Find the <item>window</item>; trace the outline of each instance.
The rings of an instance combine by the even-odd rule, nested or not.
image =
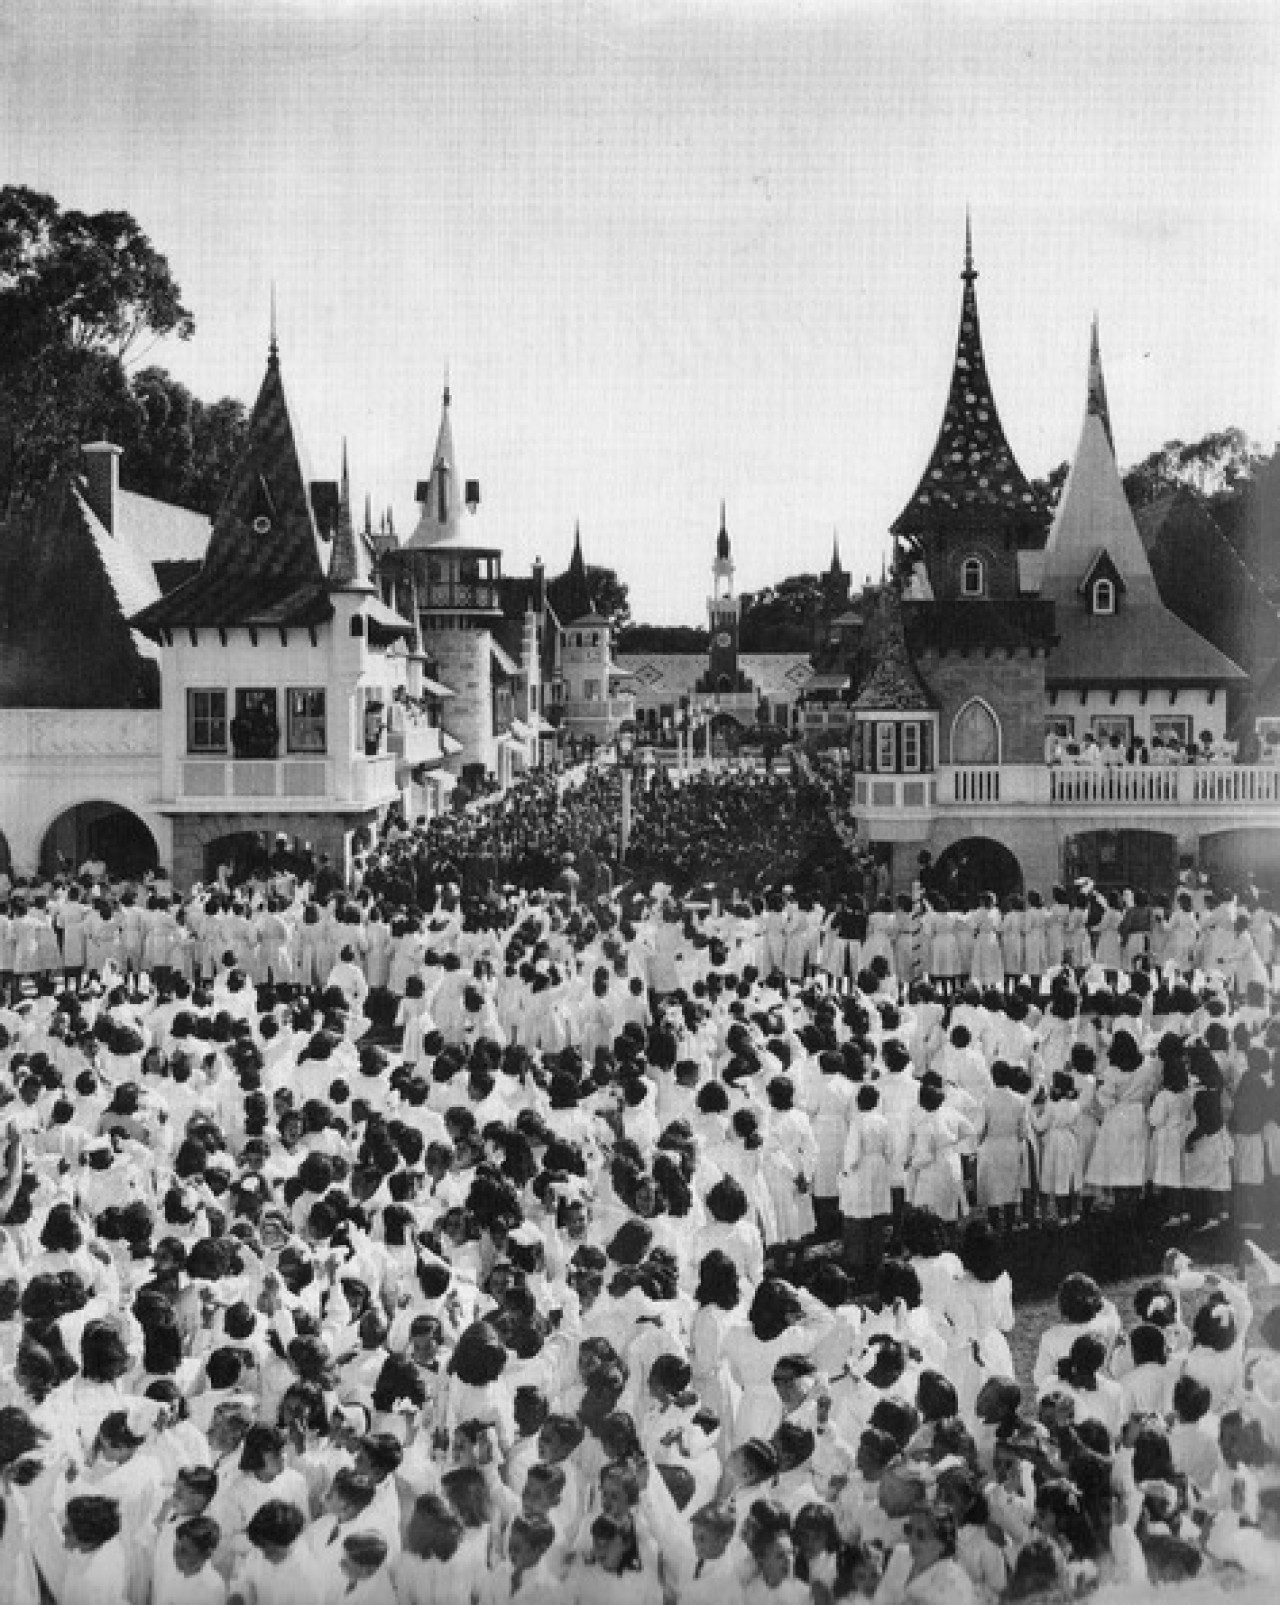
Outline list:
[[[921,726],[913,721],[901,725],[902,748],[901,767],[904,772],[918,772],[921,768]]]
[[[1101,578],[1095,581],[1093,588],[1093,614],[1098,615],[1109,615],[1115,613],[1115,586],[1111,580]]]
[[[1133,722],[1131,717],[1118,715],[1094,715],[1092,721],[1092,731],[1101,747],[1106,747],[1116,736],[1127,749],[1132,740]]]
[[[1001,739],[999,725],[991,708],[979,699],[971,699],[957,714],[953,723],[951,739],[951,762],[958,765],[993,764],[1000,762]]]
[[[288,725],[287,736],[289,753],[324,753],[327,749],[326,724],[326,694],[324,688],[298,688],[287,691]]]
[[[188,723],[187,748],[190,753],[210,753],[225,754],[227,747],[227,694],[225,690],[191,690],[187,694]]]
[[[893,724],[888,722],[880,722],[875,725],[876,735],[876,756],[875,767],[877,771],[892,772],[895,768],[896,753],[895,728]]]
[[[985,569],[981,558],[971,556],[962,562],[960,574],[960,587],[962,595],[968,597],[979,597],[985,594]]]
[[[596,679],[588,679],[584,681],[584,691],[583,689],[584,700],[593,701],[600,699],[600,688],[601,682]]]

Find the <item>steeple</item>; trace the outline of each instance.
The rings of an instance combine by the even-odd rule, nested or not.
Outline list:
[[[347,444],[343,441],[341,479],[328,582],[330,591],[361,592],[374,593],[368,560],[368,550],[362,537],[355,532],[351,512]]]
[[[986,368],[976,299],[971,230],[967,216],[961,312],[952,377],[940,431],[928,465],[913,495],[890,529],[894,535],[938,538],[959,522],[980,526],[988,536],[996,535],[992,522],[1012,523],[1020,546],[1037,543],[1034,495],[1004,435]]]
[[[451,393],[447,372],[442,397],[441,417],[432,462],[430,477],[418,483],[416,498],[421,510],[418,523],[407,544],[409,548],[434,547],[457,541],[462,503],[462,490],[457,477],[450,413]]]
[[[827,572],[829,577],[833,579],[845,579],[845,575],[840,556],[838,531],[833,531],[833,543],[831,561]]]
[[[1086,407],[1078,446],[1058,503],[1045,549],[1041,585],[1042,594],[1063,603],[1077,602],[1076,592],[1103,551],[1107,553],[1131,602],[1159,603],[1152,569],[1125,495],[1112,444],[1109,419],[1095,324],[1091,341]]]
[[[1109,444],[1114,456],[1114,443],[1109,414],[1109,410],[1099,348],[1098,321],[1095,313],[1092,324],[1088,388],[1088,412],[1100,418]]]
[[[713,599],[732,598],[734,591],[734,567],[730,539],[727,529],[725,503],[722,498],[720,512],[720,521],[716,544],[716,553],[712,568],[713,580]]]
[[[253,625],[302,625],[322,622],[331,616],[310,485],[284,386],[273,328],[265,375],[247,427],[245,442],[214,524],[202,568],[193,578],[151,606],[138,619],[139,628]]]
[[[574,546],[566,574],[563,596],[563,623],[569,623],[592,612],[592,602],[586,566],[583,557],[579,524],[575,522]]]

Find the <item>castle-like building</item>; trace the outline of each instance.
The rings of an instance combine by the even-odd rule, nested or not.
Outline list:
[[[966,240],[958,339],[941,429],[918,485],[893,525],[894,574],[852,604],[836,545],[823,584],[825,629],[807,653],[743,653],[733,550],[723,504],[711,562],[706,653],[626,655],[592,598],[578,533],[556,612],[540,561],[514,609],[477,481],[459,477],[448,386],[409,538],[355,526],[346,460],[334,480],[309,479],[273,338],[242,454],[215,519],[121,489],[119,447],[88,443],[78,469],[0,515],[0,869],[48,873],[98,858],[124,871],[164,863],[183,886],[284,844],[345,864],[393,808],[414,819],[448,808],[457,789],[509,784],[522,770],[602,750],[632,724],[643,739],[771,724],[783,735],[847,742],[853,757],[849,804],[860,834],[905,889],[929,852],[939,881],[953,890],[1043,888],[1077,877],[1167,890],[1188,861],[1239,878],[1248,870],[1280,888],[1280,615],[1269,595],[1184,495],[1132,515],[1117,467],[1096,327],[1091,341],[1080,439],[1051,523],[1017,462],[997,410],[981,337],[971,248]],[[1264,762],[1229,761],[1239,731],[1262,737]],[[1173,746],[1209,749],[1220,762],[1160,762]]]
[[[1080,439],[1047,536],[1032,491],[1007,440],[990,383],[980,330],[971,244],[967,241],[959,329],[951,382],[939,434],[919,484],[891,528],[898,556],[876,620],[875,667],[855,698],[853,813],[861,832],[888,865],[893,885],[910,886],[925,851],[935,859],[937,880],[956,891],[1042,889],[1086,874],[1098,883],[1168,889],[1189,860],[1229,874],[1280,874],[1280,766],[1229,763],[1228,704],[1249,679],[1239,665],[1165,605],[1120,480],[1095,326]],[[1187,765],[1162,762],[1174,745],[1210,749],[1221,762]]]

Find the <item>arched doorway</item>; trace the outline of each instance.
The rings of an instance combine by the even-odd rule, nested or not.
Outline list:
[[[1280,897],[1280,830],[1253,828],[1217,833],[1200,838],[1200,866],[1215,887],[1243,892],[1251,883]]]
[[[1176,837],[1167,833],[1138,830],[1084,832],[1069,838],[1064,847],[1064,880],[1068,883],[1085,876],[1104,889],[1142,889],[1153,895],[1168,895],[1176,885],[1178,865]]]
[[[1003,843],[987,837],[969,837],[953,843],[941,853],[934,866],[937,887],[952,904],[974,901],[986,892],[994,892],[1001,901],[1023,890],[1023,874],[1017,858]]]
[[[733,714],[726,712],[719,712],[712,718],[709,728],[712,754],[717,757],[730,757],[736,755],[740,745],[742,730],[741,724]]]
[[[58,816],[46,830],[40,848],[39,861],[41,874],[50,876],[60,872],[77,871],[87,862],[102,862],[111,876],[136,877],[157,867],[159,860],[157,844],[149,828],[138,815],[119,805],[103,801],[89,801],[71,807]]]

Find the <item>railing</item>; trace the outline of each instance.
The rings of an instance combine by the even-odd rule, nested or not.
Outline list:
[[[390,754],[352,759],[352,794],[348,797],[335,796],[332,759],[325,757],[288,757],[276,760],[209,758],[185,758],[179,764],[179,797],[186,801],[235,801],[320,800],[374,804],[389,800],[396,795],[396,756]]]
[[[429,583],[420,594],[420,605],[432,610],[454,610],[497,611],[500,607],[499,591],[497,585],[488,581],[459,581],[455,583],[439,582]]]
[[[1185,808],[1280,805],[1280,765],[1115,766],[1094,768],[1007,764],[942,766],[937,772],[939,805],[968,807],[1026,805],[1060,808],[1089,807],[1156,808],[1180,806]]]

